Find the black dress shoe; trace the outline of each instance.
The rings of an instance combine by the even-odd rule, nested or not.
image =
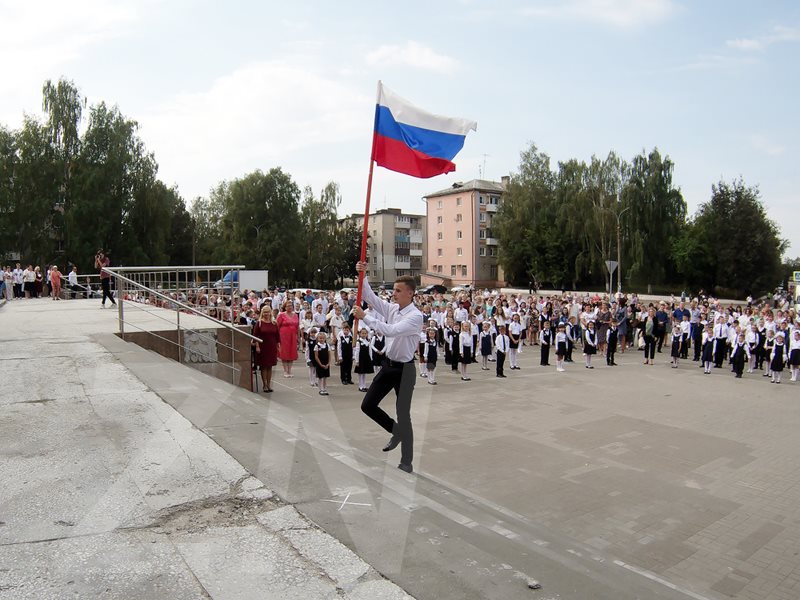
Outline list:
[[[413,468],[411,464],[408,464],[400,463],[397,468],[407,473],[411,473],[413,472]]]
[[[388,452],[394,449],[401,443],[401,439],[399,435],[395,435],[393,434],[390,440],[387,444],[383,449],[384,452]]]

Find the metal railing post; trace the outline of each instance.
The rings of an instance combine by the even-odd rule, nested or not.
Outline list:
[[[117,297],[119,330],[121,338],[124,342],[124,315],[123,306],[124,300],[123,298],[124,294],[119,294],[119,288],[120,290],[119,281],[117,278],[118,285],[117,283],[118,299]]]
[[[176,307],[176,316],[177,328],[176,335],[177,333],[178,353],[178,362],[182,364],[182,342],[181,338],[180,317],[180,307]]]

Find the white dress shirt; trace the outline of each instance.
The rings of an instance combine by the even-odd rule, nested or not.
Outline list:
[[[366,314],[363,320],[367,325],[382,335],[386,336],[386,344],[385,353],[390,360],[398,362],[412,362],[419,343],[419,335],[423,322],[423,315],[412,302],[401,310],[397,304],[387,302],[379,298],[372,290],[365,275],[363,282],[363,299],[377,315]],[[382,319],[376,316],[380,315]]]

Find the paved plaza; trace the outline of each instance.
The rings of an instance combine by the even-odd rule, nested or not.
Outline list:
[[[440,363],[437,387],[419,378],[412,407],[416,442],[413,476],[396,469],[400,451],[381,453],[387,436],[360,412],[361,395],[354,386],[341,387],[334,371],[328,398],[309,387],[304,366],[298,362],[293,380],[275,376],[273,395],[253,394],[175,364],[114,337],[116,313],[83,301],[57,303],[14,302],[0,310],[0,338],[4,388],[0,398],[4,488],[0,496],[0,598],[66,597],[75,585],[142,590],[137,597],[240,597],[247,585],[263,585],[278,597],[319,598],[392,598],[405,592],[421,600],[434,599],[799,599],[800,593],[800,384],[772,385],[758,373],[736,381],[727,368],[705,375],[692,361],[670,370],[665,349],[656,366],[643,366],[638,351],[618,355],[618,367],[583,368],[579,354],[564,374],[539,366],[538,348],[525,348],[517,370],[502,381],[475,365],[466,383]],[[235,556],[277,556],[285,549],[299,562],[283,566],[237,561]],[[322,535],[333,534],[334,560],[317,547],[304,550],[308,537]],[[302,525],[275,526],[270,514],[297,509]],[[380,586],[387,596],[372,595],[370,586]],[[539,591],[527,588],[531,579],[543,585]],[[306,591],[291,596],[294,581]],[[182,596],[162,586],[181,586]]]

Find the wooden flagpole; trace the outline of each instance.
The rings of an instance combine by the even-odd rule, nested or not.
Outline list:
[[[367,258],[367,246],[368,230],[371,193],[377,136],[377,132],[373,123],[373,135],[368,178],[362,235],[360,258],[360,262],[366,262]],[[365,272],[360,272],[359,276],[356,305],[361,307],[363,287],[363,281],[365,276]],[[353,335],[354,347],[359,337],[358,328],[358,319],[354,320]],[[381,81],[379,80],[377,85],[376,102],[376,108],[380,101]]]

